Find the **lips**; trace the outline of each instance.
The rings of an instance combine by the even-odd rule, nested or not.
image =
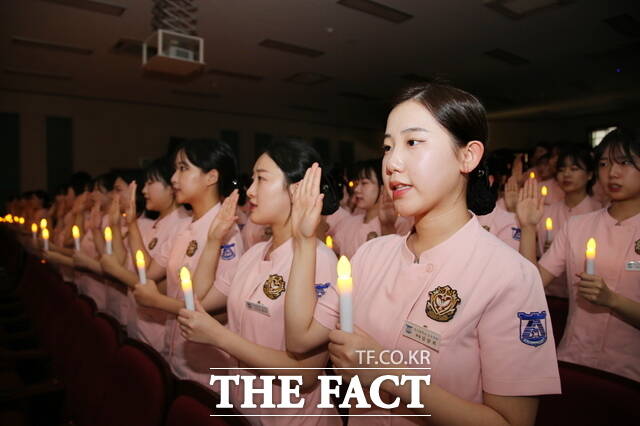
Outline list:
[[[610,192],[619,192],[622,188],[622,186],[621,185],[613,184],[608,184],[607,187]]]
[[[409,191],[412,189],[412,185],[407,184],[402,182],[390,182],[390,187],[392,191],[392,196],[394,200],[398,199],[402,197]]]

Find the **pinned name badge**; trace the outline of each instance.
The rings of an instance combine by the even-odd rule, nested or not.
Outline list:
[[[260,303],[256,303],[248,301],[246,301],[246,307],[250,310],[260,313],[266,316],[270,316],[269,310],[268,307]]]
[[[434,331],[430,330],[425,326],[421,326],[409,321],[405,321],[403,329],[403,336],[407,337],[436,351],[438,351],[441,337],[440,335]]]
[[[625,263],[625,270],[629,271],[633,271],[640,272],[640,261],[629,261]]]

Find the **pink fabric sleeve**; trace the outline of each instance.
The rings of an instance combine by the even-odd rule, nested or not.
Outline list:
[[[168,264],[169,257],[171,252],[171,249],[174,243],[176,235],[174,234],[171,238],[167,238],[162,244],[153,257],[154,262],[160,266],[166,268]]]
[[[566,263],[567,253],[569,249],[569,243],[568,228],[571,221],[570,219],[568,222],[563,225],[559,231],[554,237],[548,251],[544,253],[538,264],[554,276],[557,277],[564,273],[566,269]]]
[[[552,394],[560,393],[560,382],[552,326],[541,280],[534,266],[523,261],[512,261],[509,269],[501,267],[501,276],[496,278],[496,284],[500,286],[496,294],[488,304],[478,324],[478,335],[480,351],[483,390],[491,394],[507,396],[518,396]],[[528,334],[528,330],[533,330],[534,334]]]
[[[339,318],[339,297],[337,291],[337,260],[335,254],[329,249],[319,244],[316,253],[316,267],[315,288],[318,299],[314,314],[314,319],[330,330],[335,329]]]
[[[244,247],[241,234],[238,228],[236,226],[235,231],[221,247],[220,257],[216,273],[216,277],[213,286],[225,295],[228,295],[232,281],[238,266],[241,257],[244,252]]]

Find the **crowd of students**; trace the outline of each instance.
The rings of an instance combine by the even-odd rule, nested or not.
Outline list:
[[[275,141],[256,159],[250,179],[238,177],[233,152],[224,141],[188,140],[173,153],[155,161],[141,174],[116,170],[94,178],[78,172],[49,205],[45,192],[30,192],[8,202],[7,211],[25,221],[23,244],[60,269],[60,273],[126,327],[129,335],[150,344],[165,357],[176,375],[208,385],[212,366],[245,375],[302,374],[305,402],[304,409],[239,409],[257,415],[262,424],[339,424],[334,409],[319,409],[318,371],[329,363],[347,378],[356,374],[367,385],[382,371],[356,369],[366,367],[357,350],[429,351],[429,364],[410,362],[384,369],[384,374],[407,374],[407,368],[431,367],[431,384],[421,390],[422,409],[405,408],[411,400],[411,385],[382,385],[387,397],[403,401],[392,424],[413,424],[412,414],[429,414],[432,424],[533,424],[539,395],[561,393],[557,359],[593,367],[640,382],[640,138],[623,127],[609,133],[594,151],[580,144],[538,145],[528,154],[486,150],[489,137],[484,107],[474,95],[441,83],[411,87],[400,94],[388,116],[381,157],[329,173],[310,144],[293,140]],[[350,258],[353,274],[353,333],[341,329],[336,266],[340,254]],[[567,328],[557,353],[545,293],[569,299]],[[350,418],[350,423],[386,423],[385,409],[350,409],[350,414],[372,415]],[[196,310],[185,309],[185,296],[179,281],[183,266],[191,270]],[[590,238],[598,242],[593,271],[585,271],[585,249]],[[144,256],[147,280],[142,284],[136,270],[136,252]],[[44,251],[39,226],[45,218],[52,237]],[[415,327],[432,338],[426,343],[412,338],[406,330]],[[238,407],[244,396],[242,385],[233,387],[231,399]],[[104,228],[112,230],[112,253],[106,251]],[[73,226],[80,230],[79,250],[74,248]],[[38,227],[38,238],[31,239],[31,225]],[[293,415],[288,417],[268,417],[274,413]]]

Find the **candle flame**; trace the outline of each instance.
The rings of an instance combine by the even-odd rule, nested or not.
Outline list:
[[[355,184],[354,183],[353,181],[349,181],[348,184],[349,188],[353,188]]]
[[[74,239],[79,239],[80,237],[80,231],[78,226],[76,225],[75,224],[72,228],[72,235]]]
[[[587,243],[586,256],[586,257],[590,259],[594,259],[596,255],[596,242],[594,238],[590,238]]]
[[[337,267],[338,278],[337,283],[339,294],[348,293],[352,291],[351,266],[349,261],[346,256],[341,256],[338,262]]]
[[[5,220],[10,223],[13,223],[13,216],[11,214],[7,214],[5,217]]]
[[[49,238],[49,232],[47,228],[44,228],[42,231],[42,237],[44,240],[48,240]]]
[[[104,235],[105,241],[112,241],[112,231],[110,226],[107,226],[104,230]]]
[[[191,277],[188,268],[187,268],[183,266],[180,270],[180,272],[181,286],[184,292],[189,291],[191,291],[192,287]]]
[[[43,218],[42,220],[41,218],[40,224],[40,228],[43,229],[47,228],[48,224],[47,219]]]
[[[529,174],[530,179],[535,179],[535,172],[531,171],[533,172],[530,172],[530,176]]]
[[[546,185],[543,185],[541,189],[541,195],[546,197],[548,194],[548,189]]]
[[[37,233],[38,231],[38,227],[36,223],[32,223],[31,228],[32,233]]]
[[[19,222],[22,226],[25,222],[25,218],[24,217],[20,217]]]
[[[326,238],[325,243],[328,248],[332,249],[333,247],[333,240],[331,236],[329,234]]]
[[[553,228],[553,223],[552,218],[548,217],[547,216],[545,224],[546,230],[551,231]]]
[[[146,267],[145,266],[145,258],[143,253],[141,250],[137,250],[136,253],[136,263],[137,267],[142,268]]]

